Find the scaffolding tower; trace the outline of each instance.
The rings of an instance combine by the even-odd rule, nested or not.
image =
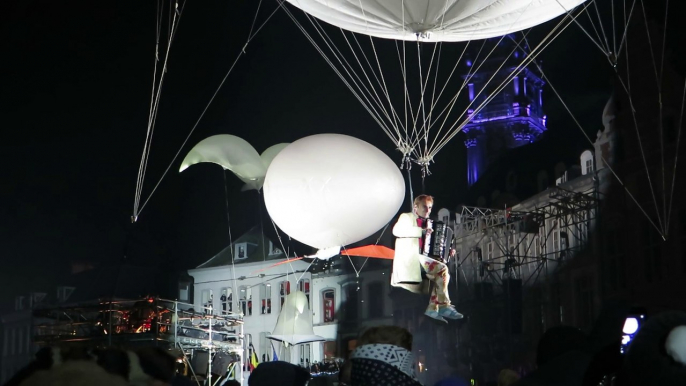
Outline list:
[[[543,272],[548,274],[588,246],[589,235],[596,218],[597,208],[597,201],[594,188],[583,192],[577,192],[555,187],[547,190],[544,199],[537,205],[525,202],[512,208],[492,209],[473,207],[462,207],[456,217],[454,233],[457,253],[456,266],[459,276],[468,286],[480,282],[491,282],[495,284],[502,284],[504,279],[520,279],[523,286],[535,284]]]
[[[155,346],[167,349],[177,358],[177,372],[199,382],[208,380],[211,385],[217,384],[213,374],[225,375],[225,379],[235,379],[242,383],[243,378],[245,345],[242,315],[225,311],[218,315],[209,307],[196,312],[193,305],[176,301],[151,297],[137,300],[105,300],[52,308],[41,308],[34,310],[34,341],[40,346],[63,345],[87,345],[92,348],[113,347],[131,348],[145,346]],[[214,359],[226,358],[218,363],[224,363],[226,368],[212,368]],[[195,360],[202,355],[203,360]]]

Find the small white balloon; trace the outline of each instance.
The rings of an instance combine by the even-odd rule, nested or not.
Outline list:
[[[665,347],[667,354],[671,356],[676,362],[686,365],[686,325],[678,326],[671,330],[665,342]]]
[[[264,185],[264,194],[267,210],[276,224],[291,237],[303,243],[321,250],[330,250],[357,242],[375,233],[393,219],[402,204],[405,193],[404,179],[395,163],[384,153],[369,143],[353,137],[337,134],[318,134],[298,140],[284,148],[274,159],[268,169]],[[329,252],[320,257],[327,258]]]

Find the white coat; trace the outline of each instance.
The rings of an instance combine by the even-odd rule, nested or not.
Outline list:
[[[395,244],[395,251],[393,263],[393,269],[391,277],[391,286],[404,288],[412,292],[419,293],[426,292],[428,287],[428,280],[422,280],[421,271],[421,264],[419,258],[420,251],[419,242],[423,232],[422,228],[417,225],[418,216],[413,213],[402,213],[393,228],[393,235],[397,238]]]

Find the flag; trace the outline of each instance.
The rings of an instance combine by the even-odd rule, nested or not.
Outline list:
[[[275,349],[273,345],[273,343],[271,344],[273,351],[273,357],[272,361],[277,361],[279,360]]]
[[[259,364],[255,350],[253,346],[251,344],[250,346],[251,350],[250,363],[249,362],[250,371],[252,372]]]

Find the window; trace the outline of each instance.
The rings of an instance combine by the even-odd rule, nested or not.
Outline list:
[[[252,353],[256,351],[253,345],[252,339],[252,335],[250,334],[245,334],[245,361],[244,370],[249,371],[250,371]]]
[[[290,282],[288,281],[284,281],[279,284],[280,290],[280,304],[282,309],[283,307],[285,301],[285,297],[289,294],[290,294]]]
[[[534,238],[535,250],[535,257],[541,257],[542,255],[542,247],[540,238],[537,234]]]
[[[345,296],[346,294],[345,303],[345,312],[344,316],[345,320],[350,321],[354,321],[358,319],[358,311],[359,297],[358,284],[352,283],[345,286]]]
[[[210,289],[206,289],[201,292],[201,306],[204,312],[212,314],[213,302],[213,291]]]
[[[226,287],[221,290],[221,294],[220,298],[222,315],[223,314],[233,313],[233,307],[232,288]]]
[[[308,369],[311,363],[311,344],[307,343],[308,344],[301,344],[300,347],[300,364]]]
[[[383,282],[375,282],[368,285],[368,293],[369,295],[367,304],[368,306],[368,318],[374,318],[383,317],[384,308]]]
[[[252,315],[252,289],[246,286],[242,286],[238,288],[240,293],[239,295],[240,309],[245,316]]]
[[[553,252],[556,252],[560,250],[560,231],[557,229],[556,228],[553,232]]]
[[[271,334],[268,332],[260,332],[260,350],[262,354],[261,362],[267,362],[273,360],[273,354],[270,342],[270,340],[266,337]]]
[[[310,303],[310,280],[308,279],[301,279],[298,283],[298,291],[299,291],[303,292],[306,296],[308,301],[308,306]]]
[[[494,257],[494,246],[493,242],[489,242],[487,245],[487,261],[491,261]]]
[[[239,243],[235,244],[234,248],[235,248],[234,255],[236,259],[236,260],[240,260],[247,259],[248,257],[248,249],[247,251],[248,244],[244,242],[245,243]]]
[[[24,343],[23,340],[23,331],[21,328],[17,328],[18,338],[17,337],[18,342],[17,346],[18,352],[18,354],[22,354],[23,350]]]
[[[271,314],[272,305],[271,288],[271,284],[262,284],[260,287],[260,291],[261,301],[260,305],[261,309],[261,314]]]
[[[186,303],[190,301],[190,283],[186,282],[183,282],[179,283],[179,292],[178,297],[180,302],[186,302]]]
[[[323,306],[323,319],[324,323],[329,323],[334,321],[335,317],[335,293],[333,289],[327,289],[322,292]]]
[[[335,358],[337,357],[337,352],[336,341],[324,341],[323,344],[324,359]]]
[[[282,254],[282,250],[275,246],[272,242],[273,241],[269,241],[269,253],[267,253],[271,256],[278,255]]]

